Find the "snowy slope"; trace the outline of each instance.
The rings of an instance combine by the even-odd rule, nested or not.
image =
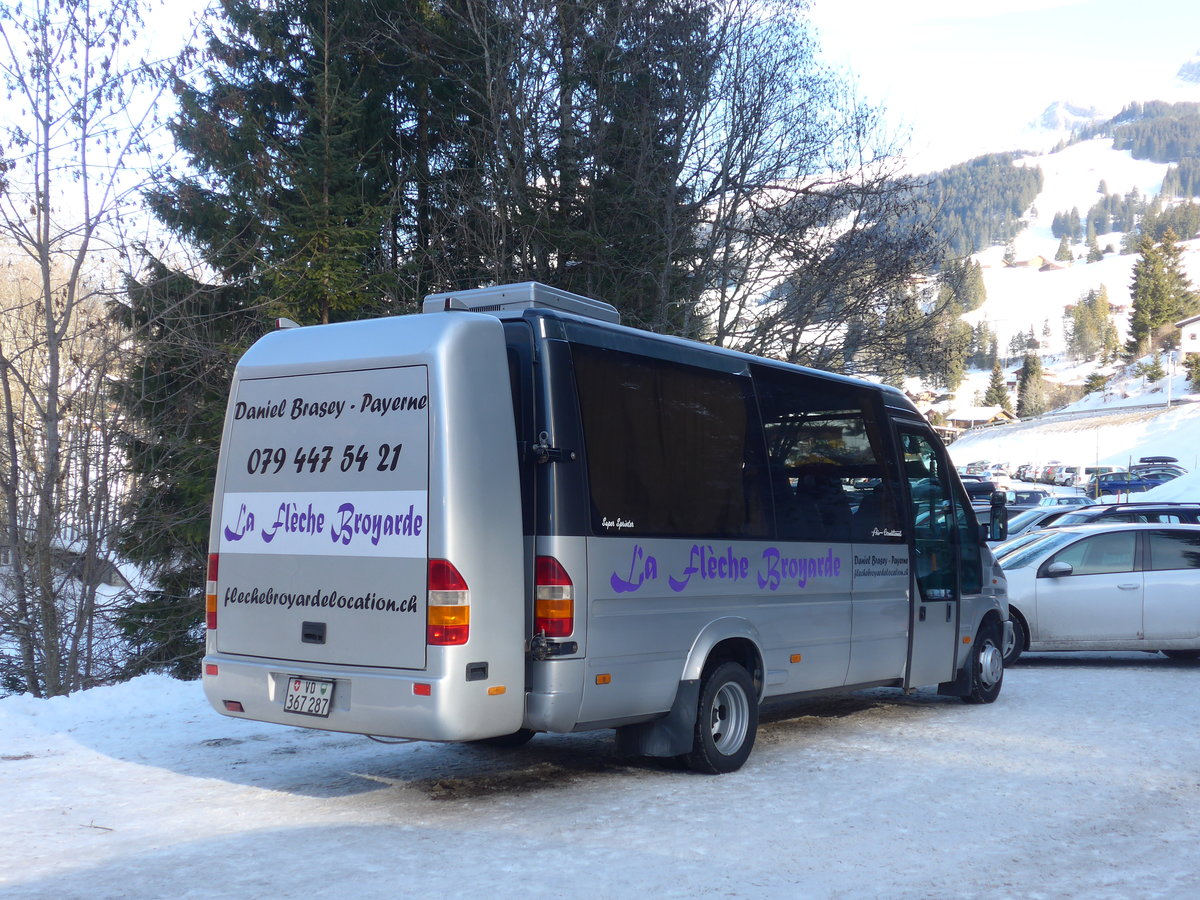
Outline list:
[[[1021,363],[1020,357],[1006,357],[1010,339],[1031,329],[1043,346],[1040,351],[1047,376],[1064,384],[1080,384],[1099,367],[1095,362],[1076,362],[1065,355],[1064,310],[1092,291],[1104,287],[1116,312],[1114,322],[1123,341],[1127,335],[1132,273],[1137,254],[1106,253],[1102,261],[1089,264],[1081,258],[1050,272],[1027,266],[1008,267],[1001,262],[1006,248],[997,246],[974,255],[982,266],[987,302],[963,318],[973,326],[984,320],[997,336],[1005,371],[1012,381]],[[1168,165],[1136,160],[1126,151],[1112,151],[1109,138],[1078,143],[1058,152],[1022,159],[1019,164],[1041,167],[1045,185],[1025,218],[1028,224],[1012,243],[1019,262],[1039,257],[1052,261],[1060,243],[1050,230],[1055,214],[1077,208],[1083,218],[1100,197],[1099,184],[1104,181],[1107,192],[1123,195],[1136,188],[1143,197],[1155,197],[1159,191]],[[1152,403],[1165,406],[1168,393],[1167,383],[1145,386],[1128,371],[1113,380],[1107,391],[1087,396],[1069,409],[1084,410]],[[954,401],[941,407],[942,412],[975,406],[986,389],[991,372],[973,370],[956,393]],[[1193,285],[1200,288],[1200,240],[1181,241],[1183,266]],[[1093,434],[1091,454],[1069,442],[1060,452],[1095,463],[1095,438]],[[1188,397],[1189,386],[1178,372],[1169,389],[1172,400]],[[1100,247],[1120,249],[1121,233],[1099,236]],[[1102,456],[1118,455],[1129,441],[1108,450],[1102,447]],[[1034,450],[1032,457],[1057,458],[1057,452]],[[1119,367],[1104,368],[1105,374]],[[1075,253],[1085,252],[1078,244]]]
[[[1058,271],[1041,272],[1035,268],[1003,266],[1004,247],[996,246],[975,255],[983,266],[988,302],[965,318],[973,325],[985,319],[998,337],[1002,355],[1011,337],[1032,327],[1040,341],[1044,323],[1051,325],[1050,352],[1061,351],[1065,345],[1062,318],[1064,307],[1075,303],[1090,290],[1106,286],[1113,306],[1129,306],[1134,254],[1107,253],[1102,261],[1089,264],[1080,259]],[[1102,196],[1097,189],[1103,179],[1109,192],[1123,195],[1135,188],[1145,197],[1157,196],[1168,166],[1133,159],[1127,151],[1113,151],[1109,139],[1098,139],[1075,144],[1057,153],[1022,159],[1021,164],[1041,167],[1045,184],[1027,217],[1028,227],[1012,242],[1019,261],[1039,256],[1052,261],[1060,243],[1050,232],[1054,214],[1077,208],[1082,218]],[[1193,284],[1200,284],[1200,240],[1182,243],[1184,264]],[[1122,234],[1115,233],[1098,237],[1102,249],[1110,244],[1119,252]],[[1086,252],[1076,245],[1075,253]]]

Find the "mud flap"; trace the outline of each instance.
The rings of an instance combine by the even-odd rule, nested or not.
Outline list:
[[[970,693],[970,673],[971,659],[969,655],[959,670],[957,678],[953,681],[943,682],[938,685],[937,693],[940,695],[961,697],[966,696]]]
[[[619,756],[671,757],[691,752],[695,736],[695,723],[698,705],[700,684],[699,680],[681,681],[672,708],[664,717],[648,722],[618,727],[616,731],[616,748]]]

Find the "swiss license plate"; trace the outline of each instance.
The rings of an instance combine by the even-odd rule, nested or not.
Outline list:
[[[329,717],[335,682],[328,680],[312,679],[289,675],[285,697],[284,711],[319,717]]]

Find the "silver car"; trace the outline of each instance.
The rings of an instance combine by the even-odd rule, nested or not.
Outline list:
[[[1200,525],[1117,523],[1053,528],[1000,546],[995,552],[1007,579],[1014,639],[1005,652],[1005,665],[1013,663],[1024,651],[1135,650],[1163,653],[1171,658],[1198,659],[1200,650]]]

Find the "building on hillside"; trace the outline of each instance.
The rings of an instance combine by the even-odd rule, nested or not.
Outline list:
[[[1200,314],[1175,323],[1175,327],[1180,328],[1180,350],[1182,354],[1193,353],[1200,353]]]
[[[1010,424],[1019,421],[1016,416],[998,405],[978,407],[966,407],[954,410],[947,417],[947,425],[960,430],[986,425],[990,426]]]
[[[1038,255],[1034,255],[1028,259],[1022,260],[1016,260],[1008,264],[1010,267],[1031,268],[1039,269],[1050,261],[1045,257]]]

